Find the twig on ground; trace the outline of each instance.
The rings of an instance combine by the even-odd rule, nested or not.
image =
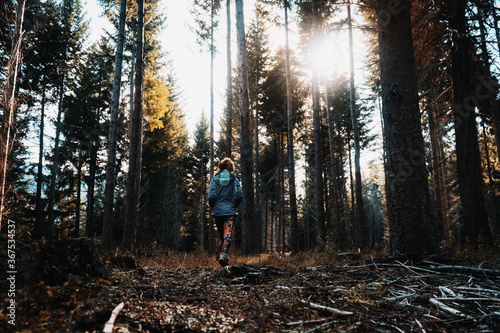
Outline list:
[[[474,297],[476,298],[470,297],[469,298],[463,297],[436,297],[435,299],[439,301],[459,301],[466,302],[470,301],[474,302],[481,301],[491,301],[500,302],[500,299],[496,298],[482,297]]]
[[[489,289],[473,287],[457,287],[457,289],[464,291],[472,291],[483,292],[487,292],[496,294],[500,295],[500,291],[498,290]]]
[[[464,273],[477,274],[483,275],[484,274],[496,276],[500,276],[500,270],[491,269],[485,268],[481,268],[464,266],[448,265],[442,265],[438,263],[427,261],[423,261],[425,262],[436,266],[431,268],[434,270],[445,271],[452,271],[460,273]]]
[[[417,294],[415,293],[409,293],[411,294],[406,294],[392,297],[383,299],[387,302],[394,302],[415,296]]]
[[[324,322],[332,318],[330,317],[331,318],[326,318],[315,320],[304,321],[300,321],[288,323],[285,325],[290,326],[296,326],[303,325],[316,324]]]
[[[333,321],[329,322],[328,322],[314,328],[310,330],[306,331],[306,333],[310,333],[323,328],[328,326],[334,323]]]
[[[308,305],[310,309],[316,310],[325,311],[329,312],[333,314],[346,316],[351,315],[354,313],[349,311],[344,311],[334,308],[317,304],[302,300],[301,302]]]
[[[125,305],[124,302],[122,302],[117,306],[116,306],[114,310],[112,312],[110,319],[106,323],[103,330],[103,333],[112,333],[113,331],[114,323],[121,310],[123,309]]]
[[[416,272],[412,269],[413,267],[411,268],[403,263],[400,263],[402,262],[396,260],[396,263],[399,263],[397,264],[405,268],[411,272],[420,276],[423,274],[421,274]]]
[[[422,331],[424,333],[426,333],[425,328],[424,330],[423,326],[417,318],[415,318],[415,320],[417,324]]]
[[[444,295],[453,297],[457,297],[457,296],[455,292],[449,288],[445,286],[438,286],[439,289]]]
[[[463,317],[468,317],[460,311],[450,307],[441,302],[434,298],[430,298],[429,301],[430,303],[435,305],[442,310],[448,313],[452,314],[456,316]]]

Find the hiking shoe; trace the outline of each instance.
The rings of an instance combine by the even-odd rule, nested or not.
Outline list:
[[[229,258],[227,254],[225,253],[221,253],[221,254],[219,258],[219,264],[223,267],[227,266],[229,261]]]

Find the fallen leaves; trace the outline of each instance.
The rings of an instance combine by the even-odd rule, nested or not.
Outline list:
[[[273,257],[271,262],[277,266],[268,266],[263,258],[232,258],[237,264],[227,271],[217,267],[213,258],[169,254],[173,257],[170,263],[150,256],[137,260],[137,268],[130,269],[123,265],[110,267],[108,276],[86,276],[74,271],[66,276],[66,281],[59,285],[49,285],[43,281],[18,289],[19,303],[17,316],[20,330],[37,332],[80,331],[102,331],[116,306],[122,302],[124,306],[114,320],[114,332],[261,332],[412,332],[489,332],[500,331],[500,278],[496,273],[500,267],[500,263],[455,264],[452,269],[436,262],[407,262],[390,259],[377,261],[373,259],[364,261],[358,256],[338,262],[315,264],[309,262],[297,267]],[[5,321],[0,312],[0,324]],[[194,263],[190,268],[186,263]]]

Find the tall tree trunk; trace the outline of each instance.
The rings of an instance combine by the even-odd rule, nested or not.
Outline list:
[[[282,254],[284,244],[283,244],[281,235],[281,231],[283,227],[284,219],[284,210],[281,199],[285,194],[281,191],[282,175],[282,162],[281,141],[281,133],[277,133],[275,138],[276,142],[275,142],[277,150],[277,158],[276,179],[275,185],[276,191],[275,190],[276,196],[276,207],[278,224],[276,233],[277,247],[277,252]]]
[[[355,184],[355,191],[356,197],[355,208],[356,220],[359,227],[359,245],[361,249],[365,249],[368,245],[366,233],[366,219],[364,209],[360,161],[360,130],[358,124],[358,114],[356,108],[356,102],[354,78],[354,67],[353,44],[353,38],[350,0],[348,0],[347,3],[348,18],[349,40],[350,77],[350,107],[353,131],[354,147]]]
[[[259,138],[259,131],[258,110],[256,107],[254,118],[254,143],[255,147],[254,152],[254,168],[255,190],[255,214],[260,226],[262,223],[262,215],[260,191],[259,163],[259,145],[260,147]],[[263,244],[258,245],[262,248]]]
[[[497,149],[497,153],[500,157],[500,101],[496,101],[493,107],[494,128],[495,134],[495,140]],[[500,29],[499,25],[500,19],[500,14],[498,8],[494,8],[493,11],[494,26],[496,37],[497,45],[500,45]],[[500,53],[500,47],[498,47],[499,55]]]
[[[214,8],[214,0],[211,0],[211,26],[210,30],[211,35],[210,56],[210,111],[210,179],[212,179],[214,175],[215,164],[214,161],[214,17],[215,13]],[[209,244],[208,248],[210,253],[214,253],[215,249],[214,225],[212,216],[210,214],[209,219],[209,233],[208,238]]]
[[[107,151],[104,207],[102,233],[102,243],[105,248],[110,249],[112,245],[113,237],[113,225],[112,220],[114,196],[116,161],[117,139],[118,118],[122,70],[123,54],[125,35],[126,9],[127,0],[121,0],[120,5],[120,11],[118,35],[115,56],[115,65],[113,83],[112,97],[110,113],[110,122]]]
[[[136,225],[138,217],[138,206],[140,190],[139,186],[140,178],[141,153],[142,135],[143,100],[142,96],[143,82],[143,59],[144,17],[144,0],[138,0],[137,33],[137,46],[135,76],[135,90],[133,114],[131,116],[131,131],[130,145],[129,168],[127,179],[127,187],[125,217],[122,244],[123,249],[128,250],[134,249],[136,240]]]
[[[497,94],[497,83],[495,83],[490,69],[491,59],[490,55],[488,51],[487,40],[488,33],[484,21],[487,16],[487,11],[482,6],[478,6],[478,20],[481,38],[480,44],[481,52],[482,53],[480,58],[483,72],[483,79],[478,75],[483,91],[479,94],[480,89],[476,89],[475,93],[478,97],[479,103],[483,113],[487,113],[492,115],[493,125],[495,133],[495,139],[497,156],[500,154],[500,142],[496,139],[500,137],[500,117],[496,98]],[[491,172],[489,176],[491,179]]]
[[[454,103],[454,125],[456,141],[456,148],[458,179],[459,189],[462,207],[462,214],[464,225],[463,231],[467,239],[475,245],[481,236],[486,243],[491,243],[491,235],[486,214],[482,175],[475,110],[476,100],[473,88],[470,83],[470,72],[469,53],[470,48],[466,24],[466,0],[449,0],[447,4],[451,31],[453,31],[453,40],[454,46],[451,51],[453,89]]]
[[[92,237],[95,233],[96,229],[95,220],[94,206],[95,200],[95,183],[97,168],[97,157],[99,150],[100,143],[99,136],[99,125],[101,110],[99,109],[96,116],[96,126],[92,134],[92,145],[90,155],[89,175],[89,179],[87,185],[88,189],[87,194],[87,205],[86,228],[86,233],[87,237]]]
[[[12,145],[10,133],[14,118],[15,95],[18,71],[21,64],[21,56],[22,27],[24,18],[25,4],[25,0],[20,0],[17,4],[15,29],[12,44],[11,54],[7,64],[7,82],[3,96],[4,94],[3,106],[4,110],[1,129],[0,130],[0,226],[2,225],[2,221],[5,210],[6,178],[8,166],[8,158]]]
[[[251,114],[249,106],[248,79],[245,29],[244,25],[243,0],[236,0],[236,22],[237,38],[238,60],[238,72],[240,120],[241,173],[243,192],[243,212],[242,216],[243,230],[242,236],[243,240],[243,251],[246,253],[256,252],[258,243],[260,244],[259,238],[261,233],[259,222],[254,219],[254,191],[253,168],[253,154],[251,130]]]
[[[78,153],[78,159],[77,164],[78,162],[77,171],[77,188],[76,199],[75,226],[74,233],[73,237],[78,238],[80,233],[81,212],[80,207],[81,209],[81,191],[82,173],[82,169],[83,159],[81,147],[80,146]]]
[[[204,251],[205,247],[204,241],[205,231],[205,217],[204,206],[205,202],[204,201],[204,173],[205,171],[203,165],[204,167],[203,151],[202,153],[200,167],[200,177],[201,181],[200,192],[200,246]]]
[[[55,196],[57,176],[58,172],[59,156],[59,145],[61,129],[61,121],[63,105],[64,98],[64,94],[65,74],[63,73],[61,77],[59,89],[59,95],[58,110],[56,122],[56,131],[55,136],[54,151],[53,162],[51,168],[51,176],[49,193],[48,202],[48,215],[47,222],[44,229],[45,229],[44,234],[49,240],[53,237],[52,233],[52,229],[54,222],[54,210]]]
[[[441,163],[445,163],[441,159],[439,141],[441,135],[439,121],[437,115],[437,105],[428,104],[427,108],[429,120],[429,126],[432,155],[432,173],[434,184],[434,193],[438,222],[440,229],[440,235],[442,240],[446,240],[449,233],[449,225],[447,217],[447,210],[444,203],[446,198],[446,188],[444,176],[441,171]],[[432,88],[431,87],[430,100],[435,100],[437,97]]]
[[[313,110],[314,151],[315,186],[315,201],[318,229],[319,227],[319,246],[324,249],[326,234],[326,230],[324,206],[323,186],[322,165],[322,159],[321,155],[322,151],[321,128],[320,100],[319,87],[319,79],[318,68],[312,67],[312,88]],[[319,33],[318,17],[319,13],[315,2],[313,5],[313,36],[317,36]]]
[[[340,154],[338,165],[338,170],[342,173],[338,176],[340,177],[339,181],[340,181],[341,190],[343,195],[343,223],[345,230],[344,247],[347,247],[349,249],[353,248],[353,241],[350,215],[349,210],[350,212],[349,197],[347,191],[347,183],[345,171],[342,166],[344,165],[344,157],[343,148],[339,146]]]
[[[285,14],[285,50],[286,72],[286,89],[287,111],[287,122],[288,120],[287,135],[288,161],[289,195],[290,205],[291,233],[291,248],[293,253],[298,253],[299,249],[299,232],[297,214],[296,183],[295,185],[295,170],[294,147],[293,132],[295,120],[292,105],[291,69],[290,60],[289,37],[288,14],[288,10],[289,4],[288,0],[285,0],[284,6]]]
[[[345,236],[341,227],[342,223],[341,204],[341,192],[339,184],[339,169],[337,161],[335,157],[335,138],[333,118],[333,110],[330,110],[329,97],[329,84],[328,80],[325,80],[325,99],[328,127],[329,144],[330,162],[331,167],[330,172],[331,197],[333,202],[334,218],[334,223],[333,227],[334,231],[335,247],[341,250],[345,249],[343,245]]]
[[[42,212],[43,210],[42,195],[43,173],[43,167],[44,139],[44,129],[45,115],[46,93],[46,76],[44,76],[43,79],[42,95],[41,106],[40,123],[39,132],[39,152],[37,170],[37,184],[35,204],[35,232],[34,239],[41,239],[43,232],[43,227],[44,221]]]
[[[233,115],[232,109],[233,105],[232,78],[231,53],[231,7],[230,9],[231,0],[226,0],[227,26],[227,47],[227,87],[226,124],[226,156],[231,158],[232,150],[232,119]]]
[[[357,249],[359,248],[359,228],[357,216],[355,211],[356,207],[356,200],[355,181],[353,175],[351,145],[351,134],[348,130],[347,136],[348,135],[347,139],[348,147],[347,152],[348,150],[349,172],[350,191],[351,197],[351,204],[350,215],[349,213],[350,218],[348,223],[352,226],[352,243],[354,248]],[[352,224],[350,223],[352,219]]]
[[[281,156],[280,158],[281,160],[280,174],[281,172],[280,181],[280,208],[282,216],[282,226],[280,232],[281,241],[282,245],[282,253],[286,253],[286,238],[287,222],[286,224],[287,219],[285,201],[285,155],[284,138],[284,134],[282,131],[280,134],[280,150],[279,152]]]
[[[379,21],[379,44],[383,111],[384,135],[387,147],[386,178],[390,232],[390,250],[393,255],[404,254],[417,257],[427,253],[435,253],[438,249],[437,230],[428,185],[425,158],[424,142],[421,128],[416,71],[411,26],[411,0],[401,0],[396,8],[390,0],[377,0],[377,13]]]

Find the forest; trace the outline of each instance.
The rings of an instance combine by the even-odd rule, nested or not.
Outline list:
[[[121,322],[114,331],[246,331],[494,332],[499,329],[500,303],[500,99],[500,2],[493,0],[252,0],[188,0],[191,37],[198,46],[199,57],[210,59],[210,80],[204,95],[210,95],[210,103],[199,111],[191,134],[178,72],[172,65],[160,33],[176,13],[163,10],[166,0],[98,0],[100,13],[112,27],[92,42],[83,0],[0,0],[0,111],[0,241],[2,254],[0,328],[44,332],[113,330],[113,321]],[[221,269],[216,262],[217,230],[207,199],[209,185],[223,157],[233,158],[244,195],[234,227],[230,269]],[[224,59],[225,91],[216,91],[221,70],[214,75],[215,58]],[[224,107],[215,111],[217,94],[223,95]]]

